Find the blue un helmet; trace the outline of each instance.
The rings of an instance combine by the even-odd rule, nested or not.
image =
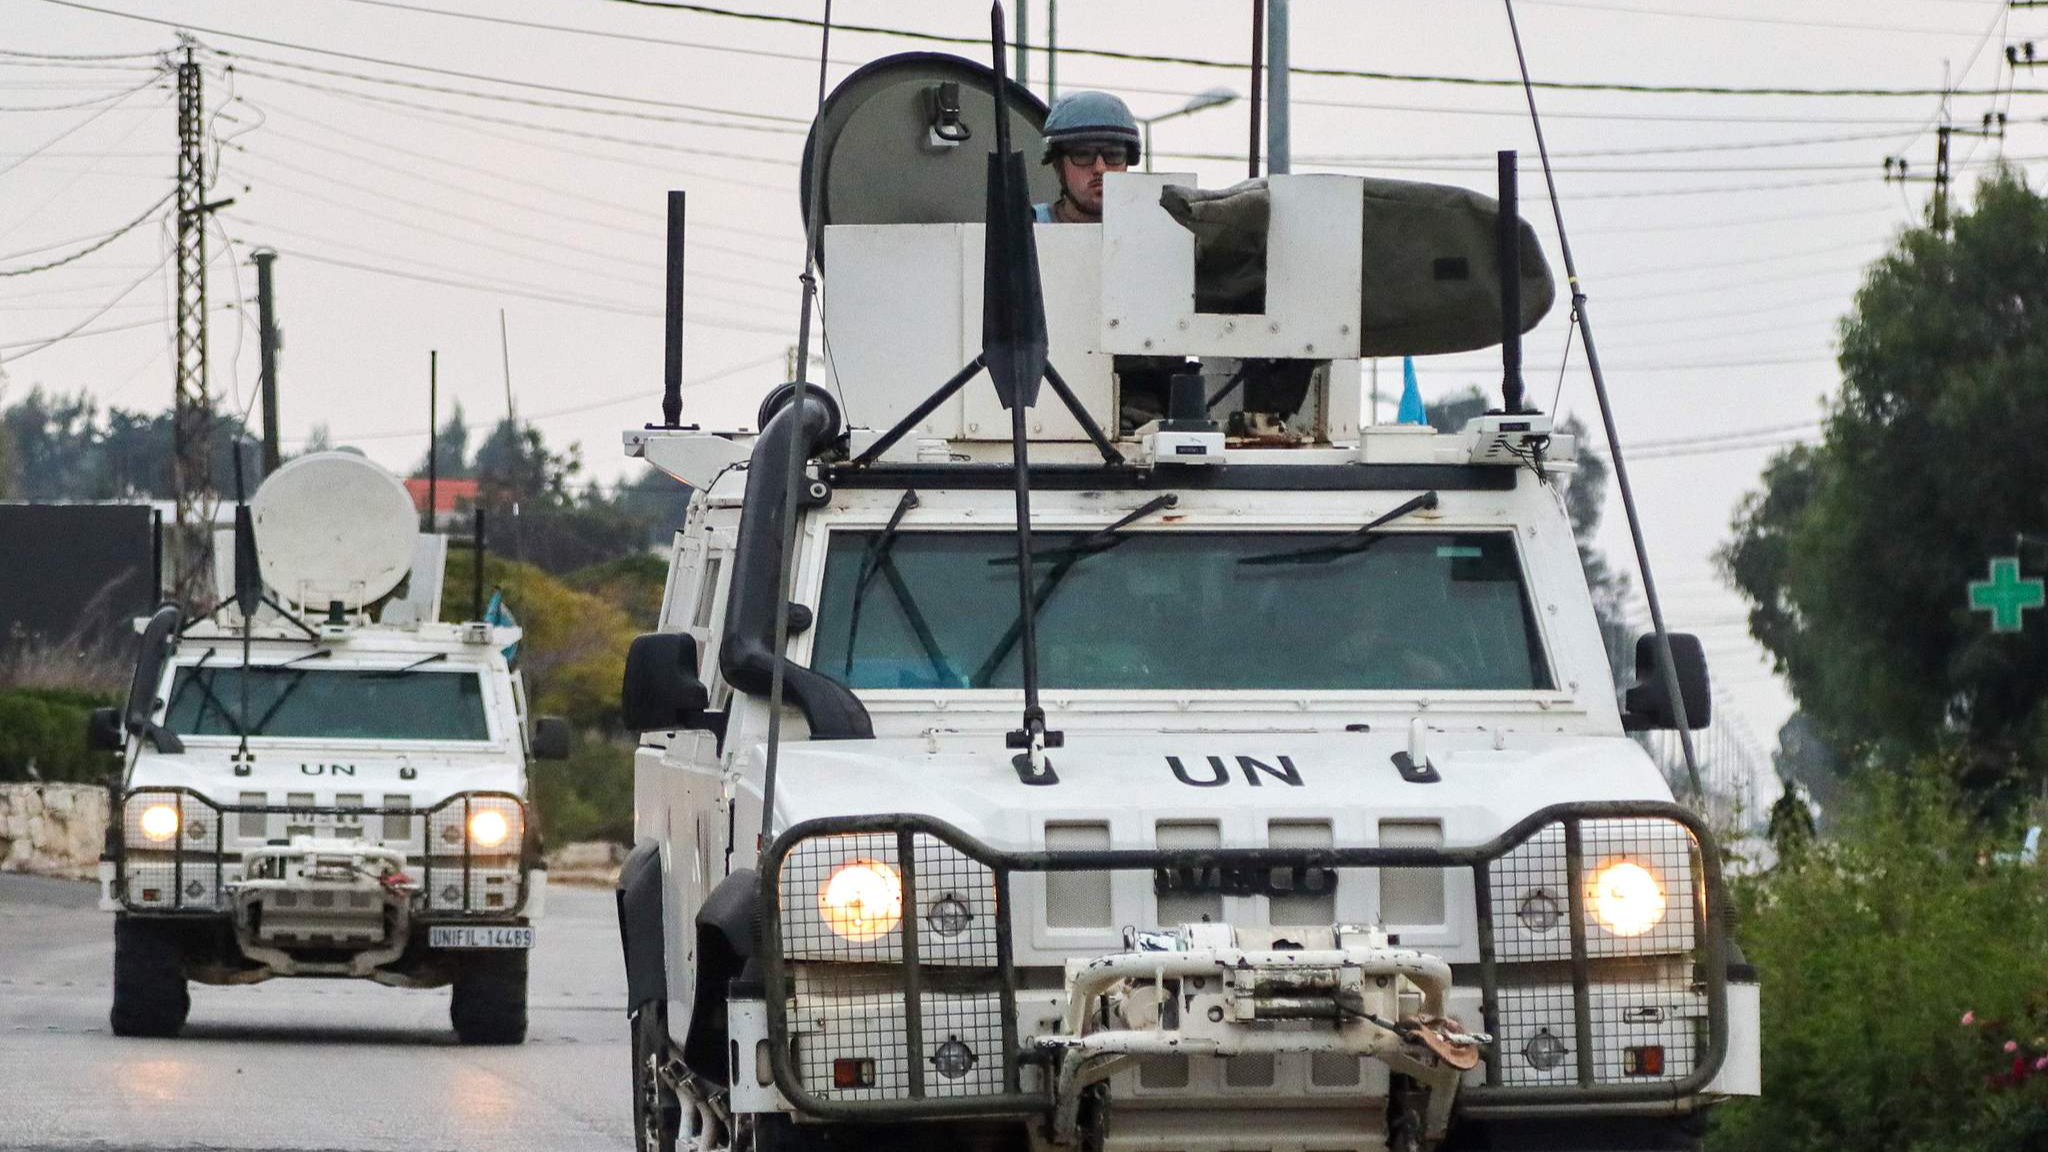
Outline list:
[[[1059,97],[1052,105],[1044,123],[1043,132],[1046,148],[1041,162],[1050,165],[1060,150],[1067,145],[1089,143],[1122,144],[1126,146],[1129,165],[1136,166],[1141,160],[1141,135],[1135,119],[1123,100],[1109,93],[1097,91],[1078,91]]]

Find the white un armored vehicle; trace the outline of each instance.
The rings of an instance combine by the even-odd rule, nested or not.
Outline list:
[[[1553,291],[1532,233],[1485,196],[1332,175],[1288,175],[1211,198],[1183,174],[1110,173],[1101,225],[1023,224],[1016,182],[1049,199],[1044,171],[986,161],[998,127],[991,72],[952,58],[912,55],[860,70],[825,103],[807,152],[831,353],[827,384],[778,389],[752,432],[706,432],[668,423],[626,433],[627,450],[694,486],[657,629],[632,648],[623,702],[637,731],[636,845],[619,885],[643,1149],[957,1148],[1353,1152],[1453,1147],[1636,1150],[1693,1147],[1715,1100],[1759,1091],[1756,984],[1728,939],[1720,853],[1629,731],[1676,725],[1678,712],[1646,636],[1636,685],[1618,699],[1563,502],[1575,448],[1518,397],[1456,434],[1368,424],[1361,409],[1361,358],[1489,345],[1535,322]],[[1218,254],[1246,237],[1196,236],[1233,203],[1256,208],[1262,303],[1205,309]],[[1703,724],[1709,698],[1697,644],[1672,635],[1683,704]],[[1011,87],[1009,128],[1034,162],[1043,106]],[[1042,282],[1046,394],[1034,392],[1032,281]]]
[[[507,660],[521,638],[517,627],[486,621],[478,603],[469,623],[439,621],[446,537],[416,531],[412,500],[398,480],[361,457],[333,451],[294,459],[269,478],[244,509],[217,567],[236,576],[213,615],[190,621],[168,604],[147,621],[126,707],[95,714],[92,736],[97,746],[126,749],[101,869],[102,907],[116,914],[112,1026],[117,1035],[176,1035],[188,1015],[187,981],[239,985],[281,976],[361,978],[410,988],[452,984],[451,1022],[467,1043],[520,1043],[526,1030],[526,960],[547,889],[528,792],[527,757],[565,756],[569,732],[559,719],[529,724],[521,676]]]

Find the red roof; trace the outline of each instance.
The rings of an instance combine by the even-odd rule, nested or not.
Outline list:
[[[434,483],[435,514],[453,513],[462,505],[475,505],[479,494],[478,481],[472,478],[440,478]],[[429,482],[424,478],[406,478],[404,482],[417,510],[426,511]]]

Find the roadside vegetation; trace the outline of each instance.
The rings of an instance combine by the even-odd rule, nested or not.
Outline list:
[[[2048,570],[2048,380],[2038,369],[2048,351],[2048,202],[2011,171],[1988,178],[1948,232],[1910,228],[1870,270],[1840,331],[1841,388],[1824,413],[1819,440],[1778,454],[1738,513],[1722,567],[1750,604],[1749,627],[1791,685],[1801,709],[1781,731],[1777,767],[1787,786],[1771,820],[1777,863],[1736,883],[1736,935],[1761,974],[1764,1096],[1721,1109],[1708,1146],[1717,1152],[2041,1152],[2048,1149],[2048,873],[2021,853],[2025,827],[2048,817],[2048,614],[2032,612],[2018,631],[1996,632],[1964,595],[1997,555],[2017,555],[2027,577]]]

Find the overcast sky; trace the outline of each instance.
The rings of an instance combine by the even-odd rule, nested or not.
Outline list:
[[[424,455],[427,353],[439,349],[441,397],[481,425],[507,410],[498,310],[506,312],[512,397],[557,447],[580,442],[590,475],[629,475],[618,432],[660,416],[663,192],[687,189],[691,221],[685,420],[744,427],[793,343],[800,237],[795,168],[816,93],[816,29],[605,0],[0,0],[0,274],[69,255],[142,216],[145,223],[61,269],[0,278],[0,404],[36,386],[159,411],[171,394],[169,230],[152,206],[174,186],[175,94],[149,71],[183,25],[201,44],[218,198],[234,197],[210,237],[213,389],[221,404],[247,410],[258,378],[250,249],[273,247],[284,348],[280,411],[289,448],[319,426],[398,469]],[[1866,265],[1924,211],[1931,185],[1884,182],[1883,158],[1904,155],[1914,176],[1932,175],[1942,97],[1884,92],[1956,88],[1946,110],[1960,128],[2009,108],[2009,139],[1954,138],[1958,201],[1995,158],[2033,162],[2048,149],[2033,77],[2004,66],[2003,44],[2048,35],[2048,10],[2009,12],[2000,0],[1517,0],[1530,66],[1538,80],[1678,87],[1885,90],[1879,94],[1829,95],[1540,90],[1538,100],[1606,374],[1672,626],[1701,633],[1730,708],[1768,749],[1792,703],[1768,671],[1712,561],[1735,507],[1774,450],[1812,434],[1837,381],[1834,335]],[[1524,206],[1563,277],[1521,92],[1499,86],[1298,74],[1294,77],[1293,166],[1491,187],[1494,149],[1525,150]],[[1516,59],[1496,0],[1293,0],[1295,67],[1489,80],[1514,76]],[[1060,45],[1239,63],[1250,58],[1248,0],[1068,0],[1057,14]],[[1062,50],[1058,86],[1115,89],[1144,117],[1217,85],[1248,91],[1247,69],[1119,60]],[[1242,177],[1249,106],[1243,101],[1157,126],[1158,165],[1219,185]],[[1565,356],[1567,308],[1559,305],[1526,345],[1531,399],[1598,424],[1581,348]],[[973,0],[839,0],[836,21],[954,36],[986,35],[987,6]],[[833,80],[876,57],[904,50],[987,51],[844,30],[831,40]],[[1425,398],[1499,381],[1495,355],[1473,354],[1420,361]],[[1619,501],[1611,500],[1602,539],[1620,568],[1634,570]],[[815,19],[815,0],[726,0],[725,8]],[[1031,0],[1030,37],[1043,40],[1047,2]],[[1045,92],[1045,56],[1033,53],[1030,83]],[[1383,365],[1389,419],[1400,368]]]

